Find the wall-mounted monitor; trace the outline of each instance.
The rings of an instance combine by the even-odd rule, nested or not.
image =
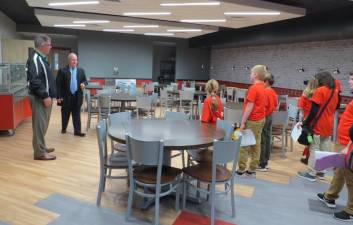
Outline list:
[[[115,84],[117,88],[127,93],[135,95],[136,93],[136,79],[115,79]]]

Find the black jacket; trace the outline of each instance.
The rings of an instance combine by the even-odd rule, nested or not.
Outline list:
[[[63,106],[65,106],[68,101],[69,96],[71,96],[70,86],[71,82],[71,73],[69,67],[70,66],[67,66],[58,70],[56,81],[57,89],[57,98],[59,99],[63,99]],[[86,85],[88,84],[85,73],[83,69],[77,67],[77,86],[78,104],[81,105],[83,100],[83,92],[80,86],[81,82],[82,83]]]
[[[34,50],[34,54],[28,58],[26,66],[27,74],[27,78],[29,90],[29,93],[43,99],[49,96],[55,99],[56,95],[56,90],[55,79],[51,71],[49,64],[46,59]]]

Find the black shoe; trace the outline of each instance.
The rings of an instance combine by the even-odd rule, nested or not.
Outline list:
[[[318,193],[317,196],[317,198],[327,206],[327,207],[332,208],[336,208],[335,201],[336,200],[330,200],[325,197],[324,193]]]
[[[333,213],[335,214],[333,215],[335,219],[343,221],[352,221],[353,219],[353,215],[350,214],[344,211],[340,211],[342,212]]]
[[[247,176],[256,178],[256,173],[257,172],[248,170],[245,172]]]
[[[84,137],[85,135],[85,133],[74,133],[75,136]]]
[[[300,161],[301,162],[306,165],[308,165],[308,158],[301,158]]]
[[[66,133],[66,130],[61,130],[61,133],[64,134]]]
[[[236,172],[238,176],[242,176],[246,174],[244,173],[247,171],[243,171],[237,170]]]

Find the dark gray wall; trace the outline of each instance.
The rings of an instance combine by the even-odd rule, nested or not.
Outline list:
[[[114,67],[118,67],[119,73],[118,77],[125,78],[137,78],[152,79],[152,64],[153,46],[150,40],[143,36],[131,35],[122,35],[110,33],[96,32],[80,32],[78,36],[78,50],[80,66],[86,70],[86,74],[90,77],[95,76],[112,76]]]
[[[176,79],[183,79],[204,80],[208,80],[209,78],[210,51],[209,49],[195,48],[189,48],[188,42],[181,42],[183,43],[178,43],[176,55]]]

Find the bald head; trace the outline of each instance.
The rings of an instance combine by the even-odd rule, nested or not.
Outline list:
[[[70,68],[74,68],[77,67],[77,63],[78,63],[77,59],[77,55],[74,53],[70,53],[68,56],[68,60],[69,66]]]

